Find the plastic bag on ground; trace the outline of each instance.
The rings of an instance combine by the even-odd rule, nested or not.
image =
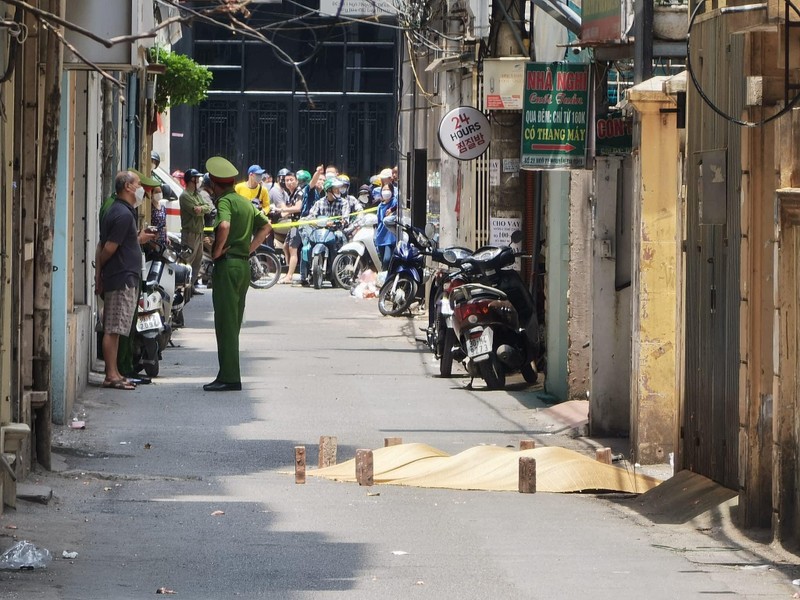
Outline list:
[[[23,540],[16,543],[3,553],[0,557],[0,569],[24,569],[45,568],[52,559],[50,552],[46,549],[40,549],[30,542]]]
[[[359,281],[362,283],[374,283],[377,276],[375,272],[370,269],[367,269],[360,273]]]

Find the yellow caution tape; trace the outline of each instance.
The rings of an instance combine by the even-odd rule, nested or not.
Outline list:
[[[299,226],[308,225],[316,225],[320,220],[331,221],[343,220],[343,216],[333,216],[329,217],[321,216],[315,219],[314,219],[272,224],[272,229],[288,229]],[[370,213],[377,212],[378,206],[361,210],[349,214],[347,218],[349,219],[354,216]],[[204,227],[204,233],[212,233],[215,231],[215,227]]]

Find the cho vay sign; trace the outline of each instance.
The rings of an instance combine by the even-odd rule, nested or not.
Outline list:
[[[450,155],[461,160],[470,160],[478,157],[488,149],[490,138],[490,128],[488,120],[483,113],[472,107],[459,107],[446,114],[440,122],[438,134],[441,148]]]
[[[528,63],[526,67],[523,103],[523,123],[521,157],[521,167],[531,169],[561,169],[584,168],[586,163],[586,142],[591,84],[589,64],[555,63]]]

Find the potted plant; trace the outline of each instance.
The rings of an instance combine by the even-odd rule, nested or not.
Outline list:
[[[654,37],[659,39],[675,41],[685,40],[687,38],[688,26],[688,0],[654,0],[653,31]]]
[[[213,77],[210,71],[187,56],[177,53],[170,52],[162,48],[155,47],[148,49],[149,71],[157,73],[154,98],[157,112],[162,112],[168,108],[184,104],[189,105],[196,105],[206,99],[208,89]],[[151,68],[156,65],[163,65],[163,68]]]

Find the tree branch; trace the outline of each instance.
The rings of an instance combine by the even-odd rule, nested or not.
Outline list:
[[[51,25],[46,20],[42,20],[41,23],[44,28],[55,34],[62,44],[76,55],[79,59],[101,75],[105,79],[120,88],[124,88],[124,84],[105,71],[100,67],[82,55],[70,42],[66,40],[62,33],[57,29]]]

